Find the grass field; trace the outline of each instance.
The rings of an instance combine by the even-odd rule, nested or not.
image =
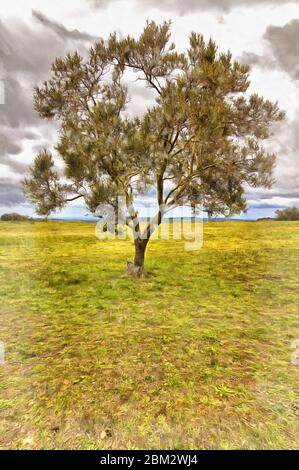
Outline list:
[[[299,448],[299,400],[298,389],[299,367],[291,363],[291,342],[299,338],[299,222],[244,222],[206,223],[204,229],[204,247],[197,252],[185,252],[183,241],[152,241],[147,252],[147,267],[156,275],[143,279],[123,277],[126,260],[133,257],[132,241],[99,241],[94,234],[94,225],[86,223],[4,223],[0,225],[0,339],[5,344],[6,362],[0,366],[0,447],[15,449],[66,449],[70,448],[91,449],[250,449]]]

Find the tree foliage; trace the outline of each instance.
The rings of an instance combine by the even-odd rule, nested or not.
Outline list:
[[[291,207],[281,210],[277,210],[276,212],[276,216],[277,220],[284,221],[298,221],[299,219],[299,208],[295,207]]]
[[[8,213],[2,214],[2,215],[0,219],[2,221],[26,221],[31,220],[28,216],[22,215],[14,212],[12,213]]]
[[[261,142],[271,136],[271,125],[284,117],[276,104],[248,92],[249,82],[249,67],[232,60],[231,52],[220,53],[212,40],[206,42],[201,34],[191,33],[188,50],[180,54],[170,40],[170,22],[159,25],[149,21],[138,40],[131,37],[120,38],[113,32],[105,42],[102,38],[90,49],[88,57],[84,58],[76,53],[54,60],[51,78],[40,87],[35,88],[34,107],[41,117],[59,121],[59,136],[56,150],[64,165],[63,175],[59,178],[50,152],[45,150],[38,154],[24,185],[25,192],[36,205],[38,213],[45,215],[74,199],[82,198],[92,212],[103,202],[115,205],[117,194],[125,197],[128,210],[128,224],[138,216],[134,208],[134,198],[155,186],[158,205],[166,204],[169,209],[189,203],[193,208],[200,203],[209,213],[222,213],[226,215],[243,211],[246,207],[244,185],[271,187],[275,155],[266,152]],[[130,99],[127,82],[137,79],[156,94],[155,99],[142,116],[131,116],[126,110]],[[158,224],[164,214],[158,210]]]

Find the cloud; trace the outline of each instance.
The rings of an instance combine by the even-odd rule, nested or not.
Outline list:
[[[32,10],[32,14],[34,18],[38,21],[44,26],[55,32],[58,36],[64,39],[67,38],[75,40],[91,41],[95,41],[97,38],[94,36],[87,34],[89,33],[82,32],[76,29],[72,30],[68,30],[64,25],[58,22],[51,20],[39,11]]]
[[[175,11],[181,15],[182,15],[202,10],[216,10],[224,12],[228,12],[232,9],[238,7],[250,7],[262,4],[279,5],[287,3],[295,3],[295,1],[289,0],[183,0],[142,0],[142,8],[156,8],[167,11]],[[86,0],[92,8],[99,9],[107,8],[110,4],[123,1],[124,0]]]
[[[274,151],[278,156],[275,172],[275,182],[272,190],[265,191],[259,190],[250,190],[246,195],[249,200],[261,201],[259,208],[263,208],[263,201],[267,201],[267,205],[271,204],[278,208],[296,204],[299,206],[299,114],[293,121],[288,121],[278,129],[276,129],[274,137],[277,146]],[[267,43],[268,49],[261,55],[245,51],[239,59],[242,63],[268,70],[279,69],[287,73],[295,85],[299,78],[299,19],[294,19],[283,26],[276,26],[272,25],[268,26],[263,36]],[[279,207],[277,200],[281,201]],[[251,203],[249,207],[253,207]]]
[[[277,63],[274,57],[269,56],[265,55],[259,55],[255,53],[245,51],[239,58],[238,56],[238,61],[244,65],[248,65],[251,67],[256,66],[260,66],[258,67],[269,69],[277,66]]]
[[[16,143],[6,135],[4,134],[0,135],[0,154],[3,154],[16,155],[20,153],[22,149],[22,147]]]
[[[33,125],[37,123],[38,117],[32,108],[32,89],[26,86],[21,85],[18,79],[8,76],[4,79],[5,93],[5,103],[1,106],[0,121],[0,125],[10,126],[12,128],[17,128],[22,125]]]
[[[34,151],[34,146],[41,142],[49,142],[49,127],[54,132],[55,124],[46,125],[32,108],[33,86],[41,83],[50,76],[51,64],[56,57],[62,56],[73,50],[78,50],[83,56],[96,38],[78,30],[69,30],[61,24],[51,20],[40,12],[32,11],[34,21],[29,27],[23,21],[10,20],[0,21],[0,78],[4,84],[5,96],[5,103],[0,105],[0,164],[7,166],[9,170],[15,174],[24,175],[28,166],[23,156],[25,140],[33,141],[32,156]],[[3,187],[3,182],[1,179],[1,202],[3,202],[3,192],[5,188],[5,201],[9,203],[10,193],[7,186]],[[16,204],[20,189],[11,193],[11,201]]]
[[[19,178],[25,171],[27,167],[26,161],[32,160],[36,150],[45,145],[52,145],[56,134],[53,124],[42,121],[32,109],[32,94],[33,86],[50,77],[50,65],[56,57],[65,55],[68,51],[77,50],[84,56],[89,46],[96,38],[81,30],[69,29],[63,24],[48,17],[39,11],[33,10],[31,23],[13,20],[0,21],[0,79],[4,79],[6,104],[0,106],[0,163],[9,168],[7,174]],[[274,135],[278,145],[278,167],[276,171],[276,183],[272,191],[260,191],[256,203],[274,204],[273,198],[283,198],[287,206],[289,201],[298,200],[299,175],[298,171],[299,117],[297,121],[286,124],[282,132]],[[241,56],[244,62],[264,68],[270,69],[279,67],[286,71],[293,79],[297,79],[297,64],[299,36],[298,20],[294,20],[283,27],[270,25],[263,36],[268,45],[269,53],[262,55],[246,52]],[[167,11],[182,15],[200,11],[214,11],[226,12],[238,6],[279,5],[290,3],[286,0],[184,0],[144,0],[138,4],[144,9],[156,8],[161,10],[161,16],[167,16]],[[0,180],[0,205],[5,200],[7,204],[22,204],[24,199],[19,182]],[[138,83],[129,90],[135,98],[128,107],[128,112],[140,114],[152,98],[150,91],[141,87]],[[97,8],[105,8],[112,3],[121,6],[121,0],[88,0],[90,5]],[[125,0],[132,12],[138,5],[137,0]],[[250,201],[254,196],[252,190],[248,194]],[[151,203],[151,196],[147,195],[148,199],[147,203]],[[74,5],[74,15],[78,13]]]
[[[264,35],[264,37],[270,45],[273,55],[276,60],[278,65],[294,79],[298,81],[299,77],[299,19],[294,19],[282,27],[272,25],[268,27]]]
[[[26,201],[20,184],[13,180],[0,178],[0,205],[10,207],[20,204],[24,204]]]
[[[108,7],[110,5],[108,4],[114,3],[117,1],[122,1],[120,0],[87,0],[87,2],[92,8],[97,9],[103,9]]]
[[[292,121],[288,120],[280,129],[276,129],[274,136],[277,146],[274,152],[278,155],[277,166],[275,172],[275,180],[274,189],[264,194],[258,194],[258,199],[267,199],[273,197],[279,197],[285,199],[286,205],[289,200],[289,205],[294,202],[299,202],[299,115],[297,110],[297,116]],[[278,69],[284,72],[288,75],[295,86],[298,86],[299,74],[299,19],[294,19],[283,26],[279,26],[269,25],[263,37],[268,43],[268,52],[261,55],[247,53],[243,53],[241,60],[253,65],[270,70],[274,68]]]
[[[276,142],[275,152],[277,155],[277,165],[274,172],[275,181],[272,189],[268,190],[261,188],[249,188],[245,194],[248,201],[249,207],[253,208],[253,204],[265,204],[270,208],[269,205],[273,205],[277,208],[295,205],[299,205],[299,159],[298,146],[299,140],[298,136],[299,130],[299,117],[291,121],[286,121],[284,125],[277,129],[274,138]]]
[[[280,69],[287,73],[295,81],[299,79],[299,19],[294,19],[283,26],[279,26],[269,25],[266,30],[263,36],[267,43],[268,49],[265,53],[261,55],[246,51],[237,59],[242,63],[252,66],[257,66],[261,68],[271,69],[275,68]]]

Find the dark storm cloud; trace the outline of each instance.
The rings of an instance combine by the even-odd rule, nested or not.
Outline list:
[[[277,152],[278,156],[277,165],[275,172],[275,181],[274,189],[270,191],[249,193],[249,197],[261,200],[271,200],[271,198],[282,198],[286,200],[286,206],[295,203],[299,204],[299,155],[298,151],[299,147],[299,116],[291,122],[286,122],[280,131],[275,132],[275,137],[279,145]],[[269,25],[263,37],[268,42],[268,51],[264,55],[260,55],[244,52],[240,60],[244,63],[271,70],[274,68],[282,70],[287,73],[294,83],[298,83],[299,77],[299,19],[294,19],[283,26],[279,26]]]
[[[5,103],[1,106],[0,121],[0,125],[9,126],[13,128],[17,128],[23,124],[27,126],[32,125],[37,123],[38,117],[32,108],[32,88],[25,85],[22,86],[18,79],[8,76],[3,80],[5,89]]]
[[[278,65],[294,79],[299,80],[299,74],[299,19],[294,19],[282,27],[272,25],[268,27],[264,35],[264,37],[269,43],[271,47],[273,55],[276,60]]]
[[[87,0],[87,2],[92,8],[99,9],[103,9],[109,6],[109,4],[114,3],[117,1],[122,1],[120,0]]]
[[[35,21],[31,27],[26,26],[22,21],[7,21],[6,24],[0,21],[0,73],[15,78],[15,73],[25,75],[37,82],[45,79],[50,70],[50,65],[55,58],[73,50],[77,50],[81,53],[84,54],[89,46],[96,38],[85,33],[76,30],[70,31],[60,24],[50,20],[39,12],[33,11],[33,17]]]
[[[274,179],[274,183],[272,189],[254,188],[248,188],[245,194],[250,205],[253,201],[257,202],[276,205],[281,203],[285,207],[290,205],[299,204],[299,159],[298,146],[299,140],[298,136],[299,130],[299,116],[297,119],[287,120],[276,129],[272,139],[265,143],[268,151],[276,153],[277,160],[273,175]]]
[[[268,203],[270,204],[260,203],[248,203],[249,209],[281,209],[286,207],[286,205],[280,204],[274,204]]]
[[[295,0],[221,0],[184,0],[186,1],[178,0],[142,0],[142,8],[156,8],[170,12],[174,11],[182,15],[202,10],[217,10],[227,12],[236,7],[242,7],[246,6],[248,7],[263,4],[279,5],[287,3],[296,3]],[[122,0],[87,0],[91,7],[99,9],[105,8],[113,3],[124,1]],[[135,4],[139,4],[136,0]]]
[[[32,15],[44,26],[55,32],[59,36],[64,39],[67,38],[75,40],[83,40],[92,41],[96,40],[96,37],[90,35],[84,32],[80,32],[80,31],[76,29],[72,30],[68,30],[65,26],[60,23],[51,20],[39,11],[32,10]]]
[[[6,135],[0,133],[0,155],[4,155],[7,154],[12,155],[16,155],[20,153],[22,149],[22,147],[16,143],[10,138]]]
[[[28,168],[28,166],[27,164],[17,160],[11,159],[13,158],[4,157],[3,161],[2,159],[1,162],[3,164],[7,164],[7,165],[14,174],[24,176]]]
[[[43,79],[50,68],[51,61],[58,55],[65,51],[64,41],[51,30],[43,28],[43,31],[37,28],[30,28],[20,21],[7,21],[6,24],[0,21],[0,74],[15,78],[15,74],[31,79],[38,81]]]
[[[10,207],[16,205],[26,203],[25,199],[20,183],[10,179],[6,179],[0,178],[0,206],[5,206]]]
[[[249,201],[254,201],[269,204],[277,204],[279,199],[279,204],[284,204],[285,207],[290,205],[299,204],[299,158],[297,140],[298,142],[299,119],[292,121],[287,121],[274,138],[277,140],[278,146],[276,150],[277,158],[277,164],[274,173],[274,177],[275,181],[272,189],[268,190],[261,189],[250,189],[246,192],[246,196]]]
[[[33,136],[32,134],[22,130],[22,128],[18,129],[12,129],[8,127],[0,127],[0,163],[8,166],[11,171],[16,174],[22,175],[26,172],[27,168],[27,164],[22,160],[22,153],[23,148],[22,144],[25,139],[30,141]]]
[[[241,56],[237,58],[241,63],[245,65],[249,65],[250,67],[254,66],[258,66],[262,68],[266,68],[268,69],[272,67],[276,67],[277,63],[274,57],[263,55],[259,55],[255,53],[249,52],[244,52]]]
[[[34,21],[30,27],[21,21],[8,20],[4,22],[0,20],[0,78],[4,84],[5,94],[5,103],[0,105],[0,164],[5,164],[14,174],[25,174],[27,167],[26,163],[21,160],[24,140],[39,140],[41,134],[45,128],[45,124],[33,110],[32,105],[33,87],[49,77],[51,64],[56,57],[62,56],[71,51],[78,50],[83,56],[96,38],[86,33],[75,30],[69,30],[61,24],[51,20],[40,12],[32,11]],[[10,192],[1,179],[1,198],[8,204],[11,196],[11,204],[19,203],[21,188]],[[31,131],[34,126],[35,132]]]
[[[292,124],[292,138],[290,142],[290,145],[291,149],[294,153],[298,151],[299,147],[299,116]]]
[[[243,52],[242,56],[238,58],[242,63],[267,69],[278,68],[286,72],[294,80],[299,80],[299,63],[298,59],[299,55],[299,19],[294,19],[283,26],[276,26],[272,25],[268,26],[263,36],[268,45],[268,51],[261,55],[249,52]]]

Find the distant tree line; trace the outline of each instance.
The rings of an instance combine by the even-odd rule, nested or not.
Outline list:
[[[276,219],[282,221],[294,221],[299,220],[299,208],[295,207],[291,207],[281,210],[277,210],[276,213]]]
[[[1,221],[26,221],[31,220],[31,218],[27,216],[18,214],[19,213],[6,213],[1,216]]]

